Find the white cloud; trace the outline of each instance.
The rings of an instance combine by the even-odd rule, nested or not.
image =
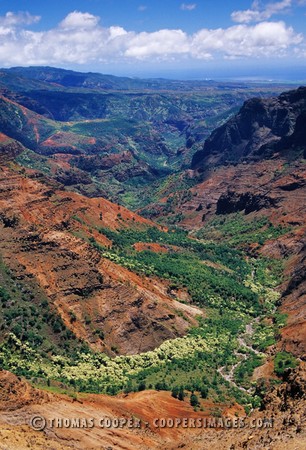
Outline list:
[[[232,20],[239,23],[243,23],[258,22],[270,19],[274,15],[283,12],[287,11],[292,5],[292,0],[283,0],[279,2],[272,3],[268,3],[264,8],[260,8],[260,2],[257,0],[255,0],[252,5],[250,9],[237,11],[234,11],[231,15]]]
[[[226,29],[206,30],[201,30],[194,36],[192,52],[195,57],[200,57],[207,52],[216,52],[221,53],[227,57],[257,57],[282,56],[291,45],[296,45],[302,42],[302,36],[295,34],[292,28],[288,27],[282,22],[263,22],[252,27],[245,25],[237,25]]]
[[[147,10],[147,6],[145,5],[139,5],[137,9],[139,10],[137,11],[143,12]]]
[[[127,41],[127,49],[124,56],[133,57],[140,59],[155,56],[167,58],[168,55],[175,54],[177,55],[189,52],[188,37],[182,30],[171,30],[166,29],[151,33],[143,32],[136,35]]]
[[[74,12],[69,13],[64,20],[60,23],[60,27],[64,29],[84,29],[93,28],[97,26],[100,18],[89,13],[83,13],[78,11],[74,11]]]
[[[10,26],[25,25],[31,25],[31,24],[39,22],[40,18],[40,16],[34,16],[27,12],[20,12],[16,14],[12,12],[7,12],[4,16],[0,17],[0,25],[10,27]]]
[[[90,14],[73,11],[58,26],[50,30],[37,32],[20,27],[21,20],[25,24],[30,22],[25,22],[27,15],[19,16],[19,20],[10,18],[11,26],[7,22],[7,15],[0,18],[0,66],[27,65],[55,65],[64,66],[106,63],[144,61],[179,61],[187,58],[205,61],[214,58],[240,58],[273,57],[284,56],[288,53],[293,54],[301,47],[303,36],[295,32],[283,22],[269,22],[265,21],[252,26],[247,24],[238,24],[228,28],[208,29],[202,29],[193,34],[188,34],[182,30],[163,29],[152,32],[141,32],[127,31],[120,26],[102,27],[99,23],[99,17]]]
[[[180,7],[181,10],[187,11],[191,11],[195,9],[196,9],[197,5],[196,3],[189,4],[183,3],[182,3]]]

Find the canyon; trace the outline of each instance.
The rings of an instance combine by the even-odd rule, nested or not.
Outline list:
[[[282,93],[284,86],[228,85],[212,82],[179,82],[163,80],[135,80],[46,68],[17,68],[0,71],[0,302],[0,387],[0,435],[3,448],[157,448],[270,448],[305,448],[305,367],[306,339],[305,284],[306,146],[304,125],[306,110],[306,89],[302,87]],[[29,419],[36,414],[50,419],[57,414],[61,417],[136,417],[149,425],[140,430],[70,429],[35,431],[29,427]],[[220,417],[274,417],[274,429],[237,430],[153,428],[153,417],[205,418]],[[192,393],[197,393],[198,405],[191,406]],[[180,400],[174,390],[180,388],[186,394]]]

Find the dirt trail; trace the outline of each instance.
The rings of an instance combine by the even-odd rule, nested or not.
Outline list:
[[[234,350],[234,355],[238,357],[239,361],[231,366],[229,370],[226,371],[226,366],[223,366],[218,369],[219,374],[227,381],[233,385],[238,389],[248,394],[252,394],[254,390],[252,387],[247,389],[237,384],[234,379],[234,375],[236,368],[240,366],[241,363],[247,359],[250,353],[254,353],[258,356],[265,356],[265,354],[255,349],[246,343],[246,339],[247,339],[253,336],[254,332],[253,324],[258,322],[260,318],[256,318],[254,321],[246,325],[246,328],[244,333],[240,335],[237,339],[240,347],[247,349],[249,353],[243,353],[238,350]]]

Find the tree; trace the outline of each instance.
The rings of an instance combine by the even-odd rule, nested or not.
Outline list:
[[[201,396],[202,399],[206,399],[208,395],[208,389],[207,387],[203,387],[200,392]]]
[[[192,394],[190,398],[190,402],[191,406],[195,407],[198,406],[199,402],[197,395],[193,394]]]
[[[185,395],[183,388],[181,387],[178,394],[178,398],[180,401],[184,401]]]
[[[131,380],[128,380],[128,381],[124,389],[124,393],[128,394],[129,393],[133,391],[133,386]]]
[[[146,385],[144,381],[141,381],[138,386],[138,391],[142,391],[146,389]]]
[[[178,398],[179,392],[179,388],[175,386],[172,390],[171,395],[173,396],[171,397]]]

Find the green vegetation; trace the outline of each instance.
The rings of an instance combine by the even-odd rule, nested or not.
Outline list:
[[[78,340],[73,334],[65,325],[55,309],[51,309],[48,301],[35,285],[28,280],[26,284],[18,278],[16,274],[6,267],[0,258],[0,317],[1,341],[5,346],[9,335],[13,335],[22,343],[42,357],[47,357],[47,355],[65,355],[68,353],[74,357],[80,348],[88,349],[87,345]],[[71,321],[75,320],[72,314]]]
[[[199,239],[212,240],[216,242],[225,242],[229,245],[234,247],[241,246],[241,247],[248,246],[253,243],[257,243],[261,246],[266,240],[275,239],[282,235],[287,233],[290,229],[289,227],[275,226],[269,221],[267,217],[262,217],[250,220],[242,213],[231,213],[233,214],[223,215],[212,219],[196,234]]]
[[[24,69],[20,69],[20,77],[10,73],[4,74],[2,80],[7,98],[1,101],[1,130],[10,137],[18,140],[38,156],[26,150],[19,158],[20,163],[27,167],[39,170],[46,174],[61,175],[61,167],[54,164],[42,156],[63,153],[75,155],[70,161],[72,168],[65,168],[65,172],[72,172],[68,184],[75,190],[93,196],[101,195],[133,209],[141,208],[170,194],[188,190],[192,181],[181,176],[181,170],[188,167],[195,152],[201,148],[204,140],[215,129],[236,113],[246,98],[254,96],[265,96],[281,92],[284,88],[279,86],[242,85],[195,81],[191,82],[158,80],[153,81],[125,79],[121,81],[108,75],[102,82],[102,88],[97,80],[85,87],[82,82],[84,75],[71,75],[71,79],[79,79],[80,84],[67,86],[70,75],[64,76],[64,86],[60,85],[57,77],[55,83],[45,82],[43,86],[37,79],[22,78]],[[172,224],[178,223],[181,218],[174,213],[170,220]],[[114,155],[123,157],[111,161]]]
[[[148,127],[145,125],[140,123],[135,120],[130,120],[122,118],[115,118],[113,119],[99,119],[88,121],[74,122],[73,127],[66,125],[67,131],[71,131],[84,136],[95,136],[96,138],[103,137],[107,134],[112,135],[118,135],[127,136],[134,135],[138,132],[144,133]]]
[[[100,229],[100,232],[107,236],[113,243],[112,248],[107,250],[101,248],[103,256],[138,273],[150,276],[154,275],[170,281],[179,287],[186,287],[194,303],[201,306],[217,308],[228,308],[233,311],[246,311],[251,315],[255,316],[259,315],[263,307],[260,300],[265,294],[267,303],[264,308],[268,307],[268,299],[273,305],[277,295],[272,290],[274,280],[271,274],[273,264],[263,260],[260,268],[261,261],[247,263],[239,251],[225,245],[217,244],[211,242],[205,243],[190,239],[184,231],[172,229],[167,233],[153,227],[148,227],[143,230],[126,229],[118,232],[107,229]],[[140,252],[136,251],[132,245],[138,242],[152,243],[154,242],[168,246],[168,251],[164,253],[153,252],[148,250]],[[255,280],[250,276],[254,273]]]
[[[199,401],[197,395],[193,393],[190,398],[190,402],[191,406],[196,407],[199,405]]]
[[[294,368],[296,367],[298,363],[295,357],[291,354],[287,352],[284,351],[282,352],[277,353],[274,359],[274,369],[275,373],[279,376],[282,376],[287,368]]]
[[[21,166],[30,168],[38,170],[45,174],[50,175],[51,171],[50,163],[49,159],[43,156],[39,155],[32,151],[25,149],[16,159],[16,160]]]
[[[245,260],[242,252],[228,242],[201,241],[190,238],[185,231],[175,228],[165,231],[159,228],[129,223],[128,227],[116,231],[106,228],[97,228],[98,232],[106,236],[113,243],[109,248],[103,247],[92,237],[82,236],[103,256],[142,276],[158,277],[169,283],[169,293],[181,288],[187,290],[193,303],[205,309],[206,317],[198,317],[198,325],[191,327],[186,337],[165,342],[156,350],[139,355],[109,357],[104,354],[94,353],[75,339],[55,312],[49,310],[47,301],[34,300],[36,308],[43,307],[44,311],[31,318],[31,333],[25,334],[30,324],[23,303],[26,299],[18,294],[18,308],[10,301],[12,294],[11,275],[7,280],[3,275],[0,293],[5,338],[0,347],[0,362],[3,367],[33,380],[40,385],[60,382],[67,391],[104,392],[110,394],[143,390],[149,388],[170,390],[175,398],[183,399],[186,393],[193,393],[192,404],[196,409],[200,399],[209,398],[217,402],[231,403],[234,399],[244,405],[257,405],[258,399],[239,389],[225,380],[217,370],[221,367],[230,367],[238,362],[239,336],[244,333],[247,325],[252,324],[253,332],[249,337],[248,345],[263,351],[277,339],[278,330],[286,318],[274,311],[279,295],[274,289],[280,281],[282,266],[278,262],[265,258]],[[245,349],[246,359],[237,366],[235,377],[236,384],[247,389],[251,386],[250,379],[255,368],[263,363],[263,359]],[[163,247],[163,252],[152,251],[149,244],[158,244]],[[136,243],[144,243],[147,250],[137,251],[135,247]],[[118,220],[124,227],[125,223],[119,212]],[[71,324],[77,320],[72,312],[70,318]],[[287,364],[287,360],[280,363],[279,370]],[[83,221],[75,215],[74,220]],[[100,333],[100,338],[104,340],[104,334]],[[35,332],[37,326],[41,333]],[[265,322],[269,316],[269,325]]]
[[[74,358],[66,356],[54,355],[49,358],[45,358],[27,344],[20,341],[12,332],[0,347],[0,359],[1,367],[14,371],[14,373],[32,378],[42,385],[43,381],[48,387],[49,380],[54,380],[62,383],[67,390],[73,387],[78,391],[95,392],[105,392],[113,395],[124,390],[125,392],[136,391],[146,388],[164,389],[171,390],[177,386],[179,391],[178,398],[182,396],[179,392],[183,390],[205,392],[217,401],[230,401],[234,398],[243,403],[249,403],[250,399],[239,391],[230,387],[214,369],[222,361],[227,357],[218,339],[205,340],[199,337],[192,336],[164,342],[158,349],[143,354],[130,356],[117,356],[112,359],[103,354],[94,354],[84,349],[77,354]]]
[[[248,389],[251,387],[251,382],[250,380],[255,368],[259,367],[260,366],[264,363],[264,358],[254,354],[253,355],[249,355],[247,359],[244,361],[242,361],[236,369],[234,373],[236,383],[245,388]]]

